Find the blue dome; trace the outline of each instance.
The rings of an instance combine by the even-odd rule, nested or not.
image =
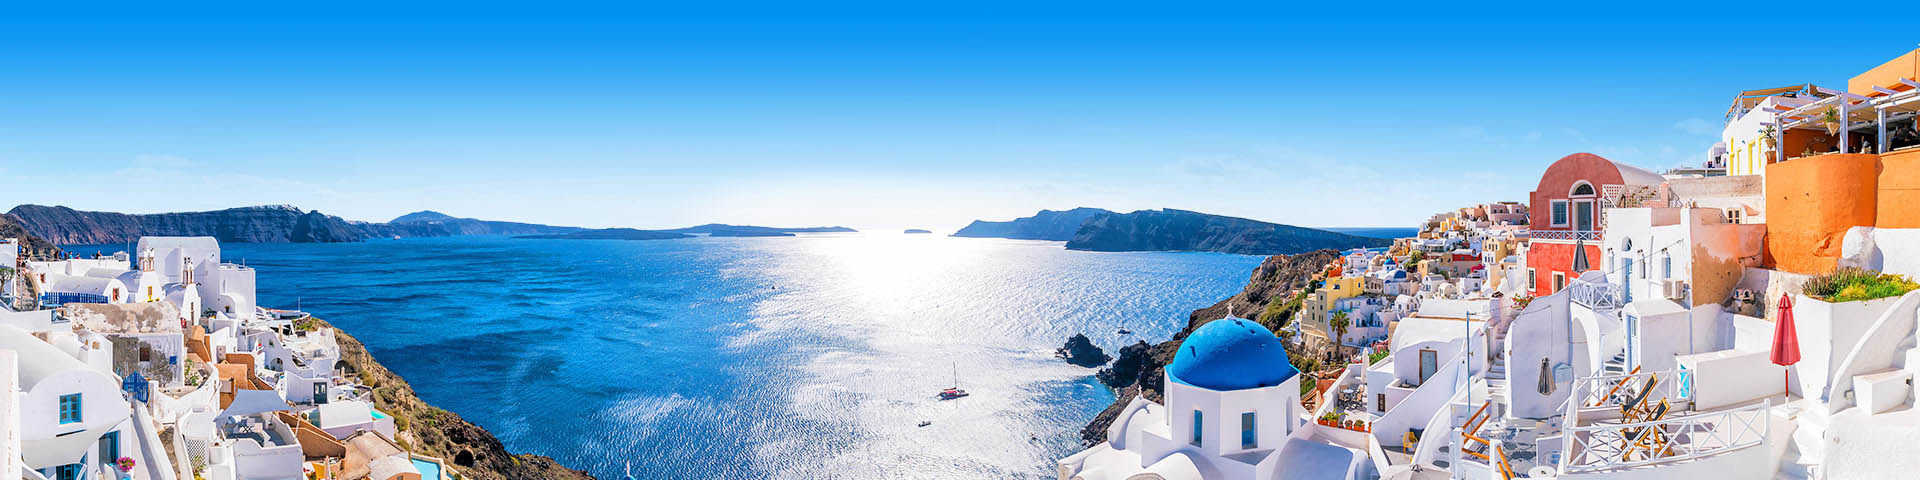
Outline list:
[[[1271,331],[1255,322],[1237,318],[1226,318],[1204,324],[1185,339],[1166,371],[1171,381],[1217,391],[1246,389],[1278,385],[1299,373],[1291,364],[1282,344]]]

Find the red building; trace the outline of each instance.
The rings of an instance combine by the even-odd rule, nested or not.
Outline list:
[[[1589,266],[1598,269],[1603,261],[1601,249],[1604,209],[1619,199],[1622,192],[1655,188],[1664,183],[1664,178],[1652,172],[1587,153],[1576,153],[1562,158],[1550,165],[1530,196],[1531,236],[1526,257],[1529,278],[1533,295],[1547,295],[1558,291],[1582,273],[1573,271],[1576,244],[1584,245]]]

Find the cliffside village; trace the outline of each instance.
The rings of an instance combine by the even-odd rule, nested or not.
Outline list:
[[[459,477],[443,460],[410,453],[393,417],[374,408],[369,388],[357,383],[330,328],[318,328],[306,314],[257,306],[254,269],[222,261],[219,244],[211,237],[143,237],[131,253],[95,258],[58,258],[49,252],[23,249],[21,239],[0,239],[0,368],[0,478],[48,479],[237,480],[296,479],[444,480]]]
[[[1133,398],[1096,445],[1058,461],[1058,479],[1256,479],[1913,478],[1920,469],[1920,417],[1912,384],[1919,367],[1920,283],[1920,130],[1920,49],[1853,76],[1843,90],[1810,84],[1739,92],[1725,113],[1725,129],[1703,164],[1659,173],[1581,152],[1550,162],[1526,202],[1488,203],[1435,215],[1390,248],[1349,251],[1294,297],[1300,307],[1279,334],[1254,321],[1233,318],[1211,321],[1190,333],[1164,371],[1164,402]],[[1299,373],[1289,352],[1334,350],[1335,366]]]

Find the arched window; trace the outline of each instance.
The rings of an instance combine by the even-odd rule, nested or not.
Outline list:
[[[1591,184],[1585,181],[1580,181],[1572,188],[1569,195],[1572,196],[1592,196],[1596,194],[1595,190]]]

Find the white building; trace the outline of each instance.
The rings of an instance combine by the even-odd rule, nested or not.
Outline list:
[[[106,372],[89,366],[57,348],[18,328],[0,325],[0,350],[13,350],[18,356],[20,455],[26,466],[53,480],[80,478],[84,471],[90,477],[103,466],[117,460],[122,439],[132,444],[129,404],[121,397],[118,379]]]
[[[1301,416],[1298,372],[1291,366],[1281,342],[1269,331],[1255,322],[1234,318],[1210,321],[1188,336],[1165,371],[1165,404],[1134,398],[1112,423],[1105,442],[1058,461],[1060,479],[1200,479],[1362,478],[1369,472],[1364,453],[1315,441]]]

